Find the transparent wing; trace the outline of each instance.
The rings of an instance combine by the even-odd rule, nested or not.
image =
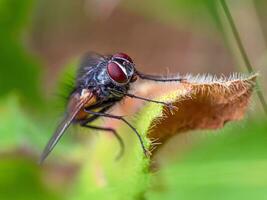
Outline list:
[[[87,72],[89,68],[93,68],[95,67],[101,62],[105,61],[107,58],[107,57],[97,53],[93,52],[89,52],[83,56],[81,60],[80,67],[78,73],[78,75],[83,75],[83,74],[86,70]]]
[[[41,163],[46,159],[49,154],[54,148],[67,129],[73,121],[79,112],[90,99],[92,99],[93,95],[94,94],[90,93],[84,98],[79,98],[72,100],[72,105],[68,112],[67,112],[65,116],[57,128],[55,132],[47,144],[40,158],[40,160],[39,162]]]

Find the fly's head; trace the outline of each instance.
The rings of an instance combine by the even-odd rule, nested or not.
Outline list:
[[[104,56],[96,54],[90,54],[85,57],[82,62],[77,78],[77,88],[79,88],[79,93],[84,89],[88,89],[101,99],[105,101],[111,98],[121,99],[130,87],[130,84],[137,80],[137,74],[134,65],[133,60],[126,54],[122,53],[118,53],[113,55],[108,56]]]
[[[118,53],[111,56],[107,63],[106,68],[107,75],[111,82],[113,87],[112,94],[119,96],[121,96],[123,90],[124,91],[129,89],[130,83],[136,81],[137,79],[136,71],[135,70],[133,61],[127,54],[123,53]]]

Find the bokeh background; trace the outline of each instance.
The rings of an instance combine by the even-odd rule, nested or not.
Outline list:
[[[93,183],[78,180],[84,172],[81,168],[84,148],[80,147],[81,140],[88,139],[85,135],[77,138],[73,135],[66,137],[55,152],[54,159],[42,166],[37,164],[39,154],[53,131],[57,121],[64,109],[64,104],[57,96],[62,92],[60,83],[68,78],[68,74],[79,56],[88,51],[94,51],[103,54],[118,52],[125,52],[133,58],[139,70],[147,73],[162,74],[202,74],[229,75],[233,72],[247,72],[219,1],[207,0],[196,1],[190,0],[100,0],[0,0],[0,199],[94,199],[102,196],[89,196]],[[230,124],[220,131],[196,132],[180,135],[174,138],[155,156],[161,170],[152,176],[151,181],[145,189],[141,187],[128,188],[133,193],[123,199],[233,199],[267,199],[267,132],[266,117],[258,99],[254,96],[246,117],[242,122]],[[255,71],[259,72],[260,90],[266,95],[267,61],[266,57],[267,33],[266,14],[267,4],[266,0],[227,0],[245,47]],[[118,183],[114,193],[121,193]],[[115,195],[106,199],[122,199]],[[102,189],[95,187],[100,194]]]

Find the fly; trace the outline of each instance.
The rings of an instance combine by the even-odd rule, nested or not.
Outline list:
[[[133,60],[126,53],[116,53],[118,54],[104,56],[97,54],[87,54],[82,60],[82,62],[77,74],[76,81],[73,92],[69,96],[67,110],[64,117],[46,146],[40,158],[40,164],[44,161],[56,145],[67,129],[72,124],[78,124],[83,127],[96,130],[111,132],[117,139],[120,145],[120,152],[116,158],[120,158],[123,154],[124,148],[124,142],[115,129],[111,128],[90,125],[90,123],[100,117],[112,118],[124,122],[135,133],[138,138],[145,155],[147,156],[148,152],[145,147],[140,135],[134,126],[123,117],[106,113],[109,109],[126,96],[146,101],[165,105],[169,108],[172,108],[172,105],[168,103],[145,98],[129,93],[130,85],[139,78],[154,81],[168,82],[169,81],[181,81],[184,79],[157,76],[144,74],[136,70]]]

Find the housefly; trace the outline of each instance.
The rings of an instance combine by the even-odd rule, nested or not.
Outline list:
[[[124,146],[122,139],[118,134],[115,129],[104,127],[91,125],[90,123],[100,117],[111,118],[122,121],[135,133],[138,139],[146,156],[148,152],[145,147],[140,135],[133,125],[127,121],[124,117],[106,113],[110,108],[127,96],[145,101],[162,104],[170,108],[173,106],[168,103],[145,98],[137,96],[128,92],[132,83],[136,81],[138,78],[147,80],[164,82],[171,81],[181,81],[182,79],[143,74],[136,69],[133,61],[126,53],[117,53],[113,55],[106,55],[92,54],[92,53],[85,56],[82,60],[80,67],[78,71],[74,88],[68,98],[67,110],[64,117],[46,146],[41,156],[40,161],[42,163],[53,149],[63,135],[67,128],[72,124],[78,124],[83,127],[91,129],[110,132],[117,138],[121,148],[118,158],[123,154]]]

